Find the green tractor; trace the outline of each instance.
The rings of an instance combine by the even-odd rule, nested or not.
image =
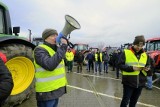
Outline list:
[[[8,60],[6,63],[6,65],[9,69],[12,75],[14,83],[14,87],[4,106],[13,106],[19,104],[20,104],[25,100],[29,98],[30,96],[34,91],[34,77],[35,69],[34,67],[32,53],[35,46],[25,38],[18,36],[18,34],[20,31],[20,27],[13,27],[13,29],[12,29],[10,17],[8,9],[4,4],[0,2],[0,52],[6,54]]]

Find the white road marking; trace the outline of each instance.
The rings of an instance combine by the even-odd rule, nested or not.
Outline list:
[[[119,80],[121,79],[117,79],[110,77],[105,77],[96,75],[86,74],[79,73],[73,72],[80,75],[81,75],[94,77],[107,79],[108,78],[114,80]]]
[[[86,74],[79,73],[73,72],[80,75],[81,75],[94,77],[106,79],[110,79],[118,81],[121,81],[121,79],[117,79],[110,77],[105,77],[96,75]],[[156,86],[153,85],[153,87],[159,90],[160,90],[160,88]]]
[[[68,85],[67,86],[69,87],[83,91],[87,92],[94,93],[93,91],[85,89],[79,87]],[[121,98],[109,95],[97,92],[99,93],[97,94],[104,96],[115,99],[122,100]],[[137,102],[137,104],[142,105],[148,107],[156,107],[156,106],[144,103],[140,102]]]

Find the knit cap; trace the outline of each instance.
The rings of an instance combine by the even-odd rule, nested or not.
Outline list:
[[[143,35],[139,35],[137,36],[136,36],[134,40],[133,45],[137,45],[141,44],[145,45],[145,39]]]
[[[57,31],[54,29],[48,28],[50,29],[45,29],[42,34],[42,36],[43,40],[44,40],[51,35],[56,34],[58,35]]]

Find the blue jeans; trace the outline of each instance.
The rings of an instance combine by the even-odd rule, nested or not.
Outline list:
[[[104,61],[104,72],[108,72],[108,62],[106,61]]]
[[[97,67],[100,73],[102,70],[102,62],[96,62],[95,65],[95,72],[97,72]]]
[[[58,100],[58,98],[56,99],[45,101],[37,101],[37,107],[57,107],[58,105],[59,98]]]
[[[141,95],[141,90],[142,92],[143,87],[139,87],[137,88],[131,87],[127,85],[123,85],[123,96],[120,107],[127,107],[127,106],[129,102],[129,107],[136,107],[136,104],[140,95]]]
[[[147,76],[147,82],[146,86],[149,88],[152,88],[152,76]]]

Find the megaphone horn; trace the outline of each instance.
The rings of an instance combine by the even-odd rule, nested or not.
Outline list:
[[[63,35],[67,37],[67,35],[71,33],[72,31],[76,29],[80,29],[81,27],[79,23],[77,22],[79,21],[77,21],[72,17],[69,15],[65,15],[65,18],[66,22],[64,27],[62,31],[61,32]]]

